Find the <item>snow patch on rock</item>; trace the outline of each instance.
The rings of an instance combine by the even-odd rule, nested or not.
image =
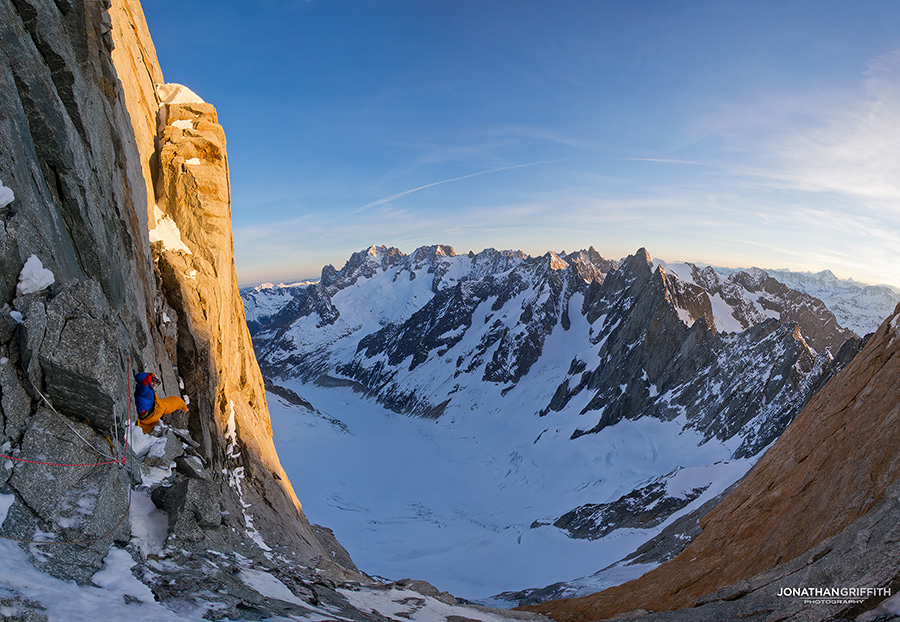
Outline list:
[[[177,224],[156,205],[154,207],[154,225],[149,232],[149,238],[151,243],[156,242],[162,242],[163,247],[167,250],[181,252],[188,254],[193,254],[184,242]]]
[[[9,188],[3,185],[2,180],[0,180],[0,209],[4,208],[12,202],[15,198],[13,191]]]
[[[175,83],[157,85],[156,89],[160,104],[177,104],[206,103],[203,99],[186,86]]]
[[[20,273],[17,288],[17,293],[24,295],[34,293],[47,288],[55,282],[55,278],[53,272],[45,268],[40,260],[36,255],[32,254],[25,263]]]

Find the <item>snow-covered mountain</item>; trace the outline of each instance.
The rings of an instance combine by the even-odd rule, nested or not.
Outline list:
[[[262,325],[273,315],[290,302],[302,290],[316,283],[316,281],[303,281],[298,283],[282,284],[264,283],[253,288],[246,288],[241,290],[241,295],[247,317],[247,321],[251,334],[259,330]]]
[[[849,328],[862,335],[874,332],[891,313],[900,301],[900,291],[888,285],[870,285],[849,279],[838,279],[829,269],[816,273],[783,270],[766,270],[767,274],[793,289],[822,300],[835,315],[841,325]]]
[[[506,582],[461,583],[451,587],[467,598],[584,576],[613,563],[729,487],[781,432],[816,389],[853,355],[861,343],[817,300],[752,271],[726,275],[687,264],[658,266],[644,249],[621,261],[604,260],[596,250],[531,257],[519,252],[489,250],[457,256],[448,246],[423,247],[408,256],[395,248],[375,247],[354,254],[341,270],[325,267],[320,282],[300,288],[258,288],[244,292],[260,365],[269,380],[309,399],[304,416],[314,428],[325,426],[328,442],[361,450],[351,431],[365,427],[375,448],[366,453],[366,467],[399,478],[397,458],[424,437],[434,452],[424,452],[413,468],[442,484],[448,460],[470,483],[446,487],[432,505],[420,489],[385,506],[379,497],[366,504],[366,477],[346,483],[362,465],[351,458],[332,485],[345,493],[303,491],[307,509],[317,494],[324,496],[320,521],[332,525],[364,569],[381,574],[400,571],[369,566],[353,545],[372,547],[372,531],[390,532],[389,508],[419,503],[415,516],[449,526],[462,516],[467,527],[454,533],[504,555],[488,557],[461,544],[476,564]],[[572,552],[547,572],[529,574],[496,565],[499,556],[524,568],[560,546],[561,536]],[[437,537],[426,529],[411,529],[406,517],[405,544],[414,550]],[[388,424],[390,414],[359,415],[375,404],[419,418]],[[295,453],[327,459],[294,434]],[[440,585],[441,578],[413,559],[415,574]],[[360,510],[362,523],[347,522],[347,498]],[[283,456],[287,451],[275,414],[276,443]],[[381,425],[371,426],[372,417],[388,417]],[[509,551],[508,538],[514,539],[521,550]],[[394,430],[389,440],[378,435],[385,428]],[[366,530],[366,545],[353,534]]]
[[[405,255],[395,248],[375,247],[353,255],[341,271],[326,266],[321,282],[304,287],[247,291],[255,303],[249,314],[261,366],[268,377],[353,385],[396,412],[438,418],[452,401],[475,401],[486,392],[498,391],[501,399],[526,376],[537,400],[530,403],[540,417],[569,408],[586,416],[572,437],[600,430],[621,420],[650,414],[665,421],[685,414],[690,428],[701,430],[705,438],[736,441],[735,456],[753,455],[775,438],[844,342],[855,334],[841,327],[821,301],[789,289],[760,272],[740,272],[727,276],[686,264],[671,270],[656,266],[644,249],[620,262],[605,260],[593,249],[561,257],[553,252],[536,259],[517,252],[486,251],[457,257],[449,247],[435,245]],[[260,303],[263,292],[272,292],[267,304]]]
[[[817,350],[829,349],[834,351],[848,338],[854,334],[863,335],[870,331],[859,332],[846,328],[846,324],[839,321],[829,305],[805,290],[793,289],[760,269],[738,270],[708,267],[701,268],[693,264],[668,264],[660,262],[667,270],[676,274],[683,280],[700,286],[708,292],[719,330],[725,332],[740,332],[769,318],[774,318],[786,323],[795,323],[799,325],[808,344]],[[889,309],[871,309],[872,316],[883,311],[884,315],[875,320],[874,328],[894,309],[892,305]],[[843,301],[853,304],[853,296],[836,295],[832,297],[833,302]]]

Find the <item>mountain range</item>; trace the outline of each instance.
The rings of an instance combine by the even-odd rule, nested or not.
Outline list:
[[[544,502],[510,503],[504,529],[531,534],[548,530],[585,543],[627,538],[635,549],[716,497],[737,480],[781,433],[812,395],[860,350],[862,338],[840,325],[822,301],[784,285],[761,270],[727,271],[654,261],[643,248],[623,260],[606,260],[595,249],[534,257],[515,251],[492,250],[458,255],[449,246],[422,247],[408,255],[395,248],[374,246],[354,254],[340,270],[326,266],[319,281],[300,285],[247,288],[241,291],[260,366],[269,383],[308,397],[325,389],[349,391],[390,411],[434,421],[447,437],[491,439],[489,453],[515,457],[516,484],[486,467],[479,477],[518,489],[523,496],[540,484]],[[492,465],[491,457],[461,442],[452,449],[473,464]],[[645,556],[642,563],[656,563],[677,553],[672,534],[657,556]],[[575,451],[595,458],[569,464],[567,474],[555,468]],[[634,443],[630,435],[648,440],[624,452],[615,443]],[[349,422],[353,416],[325,410],[330,418]],[[464,511],[476,516],[480,499],[473,499]],[[687,522],[677,537],[684,544],[691,527]],[[485,597],[473,584],[462,595]],[[534,590],[513,597],[529,603]],[[344,521],[339,511],[324,522]],[[582,583],[595,587],[604,577]]]

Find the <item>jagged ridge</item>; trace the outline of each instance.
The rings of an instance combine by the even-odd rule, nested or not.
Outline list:
[[[251,317],[255,346],[266,375],[324,381],[332,377],[344,378],[395,411],[437,417],[465,383],[461,379],[491,383],[509,392],[541,358],[545,339],[556,330],[569,331],[574,318],[581,317],[590,327],[539,411],[542,416],[576,406],[584,414],[599,412],[593,425],[575,432],[575,436],[600,430],[623,419],[649,415],[668,420],[683,416],[707,437],[724,440],[744,435],[735,457],[752,456],[776,438],[838,355],[841,365],[853,352],[839,349],[854,333],[841,328],[819,301],[788,289],[763,274],[737,273],[726,279],[710,269],[694,269],[691,281],[657,265],[643,249],[622,262],[604,260],[594,249],[566,255],[551,253],[539,258],[491,250],[459,257],[447,246],[424,247],[407,256],[394,248],[374,247],[354,254],[340,272],[327,266],[319,283],[277,294],[289,302],[268,317]],[[728,320],[740,319],[745,330],[733,335],[718,334],[722,300],[728,304]],[[379,298],[372,310],[355,309],[355,297]],[[809,346],[805,334],[813,335],[819,352]],[[244,293],[256,302],[263,291]],[[409,283],[428,278],[427,288]],[[343,300],[351,317],[341,317]],[[776,306],[782,319],[772,318]]]

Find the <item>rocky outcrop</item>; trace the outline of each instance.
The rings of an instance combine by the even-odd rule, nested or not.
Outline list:
[[[806,341],[817,351],[829,350],[835,353],[847,339],[858,336],[852,330],[840,326],[833,312],[820,300],[810,295],[791,288],[759,269],[733,272],[727,276],[723,276],[710,267],[701,268],[689,263],[694,281],[700,284],[713,296],[718,296],[733,309],[732,314],[742,330],[771,317],[798,325]]]
[[[871,592],[858,603],[808,603],[801,599],[775,598],[781,587],[889,588],[900,574],[900,563],[895,554],[898,518],[897,491],[900,462],[896,431],[900,400],[894,387],[900,374],[900,306],[867,343],[861,353],[812,400],[733,492],[701,521],[702,532],[682,554],[639,579],[582,599],[550,602],[534,608],[561,620],[597,620],[638,608],[657,611],[693,607],[687,611],[638,617],[643,620],[767,619],[774,614],[780,619],[822,620],[852,618],[884,599]]]
[[[817,273],[795,272],[787,270],[766,270],[767,274],[793,289],[822,300],[833,313],[841,325],[855,331],[861,336],[874,332],[900,301],[900,290],[886,285],[870,285],[849,279],[839,279],[829,270],[824,270]]]
[[[646,529],[660,524],[672,514],[688,505],[705,491],[708,485],[704,485],[677,496],[667,495],[666,478],[662,477],[644,487],[634,490],[612,502],[601,504],[586,504],[564,514],[552,522],[553,526],[565,531],[572,537],[592,540],[600,538],[619,528]],[[537,522],[532,527],[540,526]]]
[[[272,443],[263,382],[256,363],[238,291],[233,262],[229,188],[225,138],[213,107],[183,88],[167,84],[158,88],[160,96],[155,230],[151,230],[156,267],[165,293],[165,303],[178,319],[176,362],[197,411],[186,422],[192,436],[200,442],[204,460],[215,470],[240,471],[244,480],[238,493],[240,514],[252,516],[252,524],[263,534],[279,534],[275,540],[281,547],[307,559],[321,558],[327,566],[330,556],[300,512],[300,504],[280,465]],[[235,447],[229,454],[226,436],[232,434]]]

